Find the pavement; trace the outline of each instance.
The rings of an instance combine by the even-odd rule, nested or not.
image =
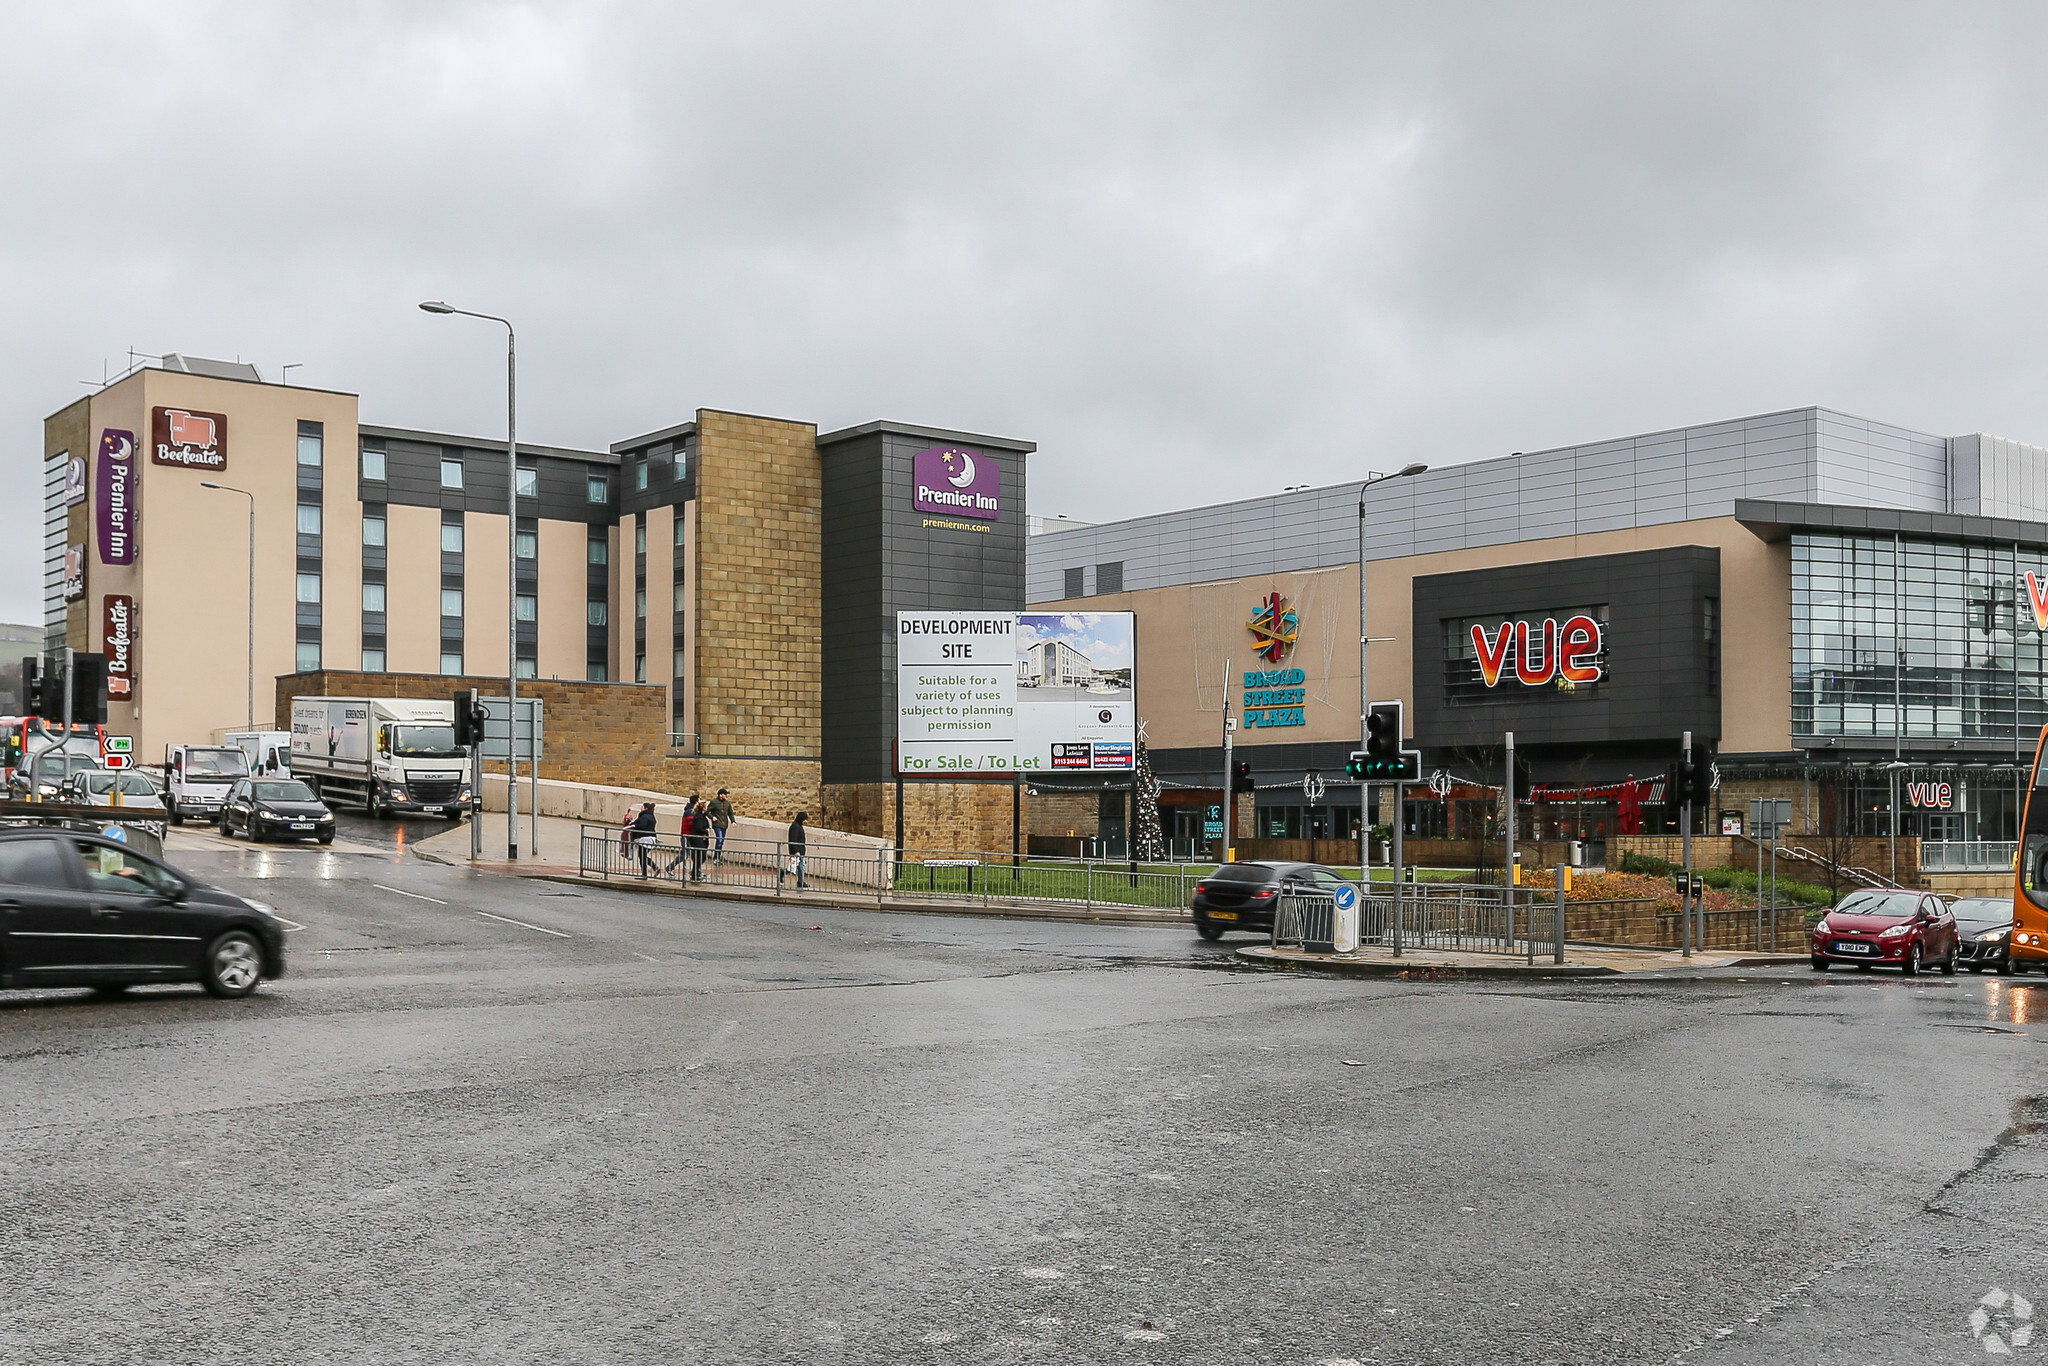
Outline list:
[[[1388,948],[1367,945],[1349,954],[1315,953],[1292,948],[1251,945],[1236,949],[1237,956],[1260,967],[1313,971],[1338,976],[1436,976],[1445,980],[1460,978],[1573,978],[1749,967],[1791,967],[1808,965],[1807,955],[1699,953],[1689,958],[1678,952],[1567,945],[1565,963],[1555,963],[1552,951],[1540,946],[1533,961],[1519,955],[1409,948],[1396,958]]]
[[[291,973],[241,1002],[159,987],[107,1002],[83,992],[0,993],[0,1363],[1060,1363],[1234,1366],[1481,1362],[1872,1366],[1979,1361],[2016,1341],[2048,1298],[2048,981],[1704,966],[1590,981],[1345,980],[1259,970],[1181,926],[1034,922],[648,896],[443,866],[402,852],[429,831],[351,821],[336,848],[244,845],[173,852],[189,873],[274,904],[291,922]]]

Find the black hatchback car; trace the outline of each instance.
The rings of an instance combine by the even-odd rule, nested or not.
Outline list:
[[[1989,969],[2005,976],[2025,969],[2008,954],[2008,938],[2013,926],[2014,899],[2009,896],[1959,898],[1949,908],[1955,919],[1959,937],[1958,965],[1979,975]]]
[[[223,801],[218,821],[219,834],[232,837],[238,826],[253,842],[268,839],[316,839],[323,844],[332,844],[336,828],[335,815],[304,782],[288,779],[256,777],[237,780]]]
[[[263,979],[280,977],[285,971],[284,925],[263,906],[194,880],[110,837],[44,828],[0,828],[0,988],[90,986],[110,994],[144,982],[199,982],[216,997],[247,997]]]
[[[1327,867],[1310,863],[1275,861],[1241,861],[1223,865],[1197,883],[1192,899],[1191,910],[1196,930],[1202,938],[1214,941],[1233,929],[1271,933],[1277,903],[1282,891],[1292,887],[1328,892],[1346,883]]]

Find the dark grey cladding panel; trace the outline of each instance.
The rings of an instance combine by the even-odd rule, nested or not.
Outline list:
[[[1707,743],[1720,733],[1720,699],[1710,688],[1709,653],[1704,635],[1705,599],[1719,597],[1719,548],[1692,546],[1418,577],[1413,582],[1413,736],[1431,759],[1449,749],[1499,745],[1511,729],[1519,746],[1595,746],[1676,738],[1687,729]],[[1540,693],[1504,692],[1499,702],[1452,706],[1446,685],[1445,622],[1597,604],[1608,606],[1608,671],[1597,697],[1572,699],[1547,690]]]
[[[358,497],[364,501],[503,514],[507,506],[507,472],[505,452],[392,437],[382,439],[386,458],[386,480],[358,480]],[[556,520],[611,522],[618,495],[618,469],[608,462],[521,451],[520,465],[536,469],[538,497],[520,499],[519,514]],[[462,490],[444,489],[441,484],[441,461],[451,455],[461,459],[465,470]],[[611,481],[610,500],[603,506],[588,503],[586,476],[591,473],[605,474]],[[364,443],[374,450],[376,437]]]
[[[826,783],[886,781],[893,776],[895,693],[895,612],[908,610],[1017,611],[1024,609],[1025,453],[1014,443],[991,443],[955,433],[874,424],[820,440],[823,471],[822,575],[824,696],[823,701],[823,769]],[[913,507],[914,454],[936,444],[959,444],[981,453],[1001,468],[1001,516],[984,532],[925,526],[930,517]],[[944,518],[973,525],[974,518]]]

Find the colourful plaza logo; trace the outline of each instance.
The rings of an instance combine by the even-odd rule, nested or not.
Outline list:
[[[1604,675],[1599,659],[1604,645],[1602,625],[1587,615],[1574,615],[1561,626],[1554,618],[1545,617],[1539,625],[1528,621],[1505,621],[1491,638],[1483,625],[1473,624],[1470,635],[1484,685],[1491,689],[1508,677],[1533,688],[1556,681],[1565,686],[1596,682]]]
[[[1280,663],[1297,642],[1299,631],[1299,618],[1297,612],[1290,608],[1287,598],[1275,591],[1265,597],[1246,624],[1255,641],[1255,656],[1271,663]]]

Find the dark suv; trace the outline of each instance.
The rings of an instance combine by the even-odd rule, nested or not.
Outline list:
[[[19,827],[0,829],[0,988],[90,986],[111,994],[142,982],[198,982],[217,997],[249,995],[262,979],[280,977],[285,970],[284,925],[263,906],[193,880],[109,837],[60,830]]]
[[[1277,861],[1250,861],[1225,864],[1196,884],[1191,906],[1195,926],[1200,937],[1214,941],[1232,929],[1271,933],[1278,896],[1290,887],[1329,892],[1346,883],[1329,869],[1317,864]]]

